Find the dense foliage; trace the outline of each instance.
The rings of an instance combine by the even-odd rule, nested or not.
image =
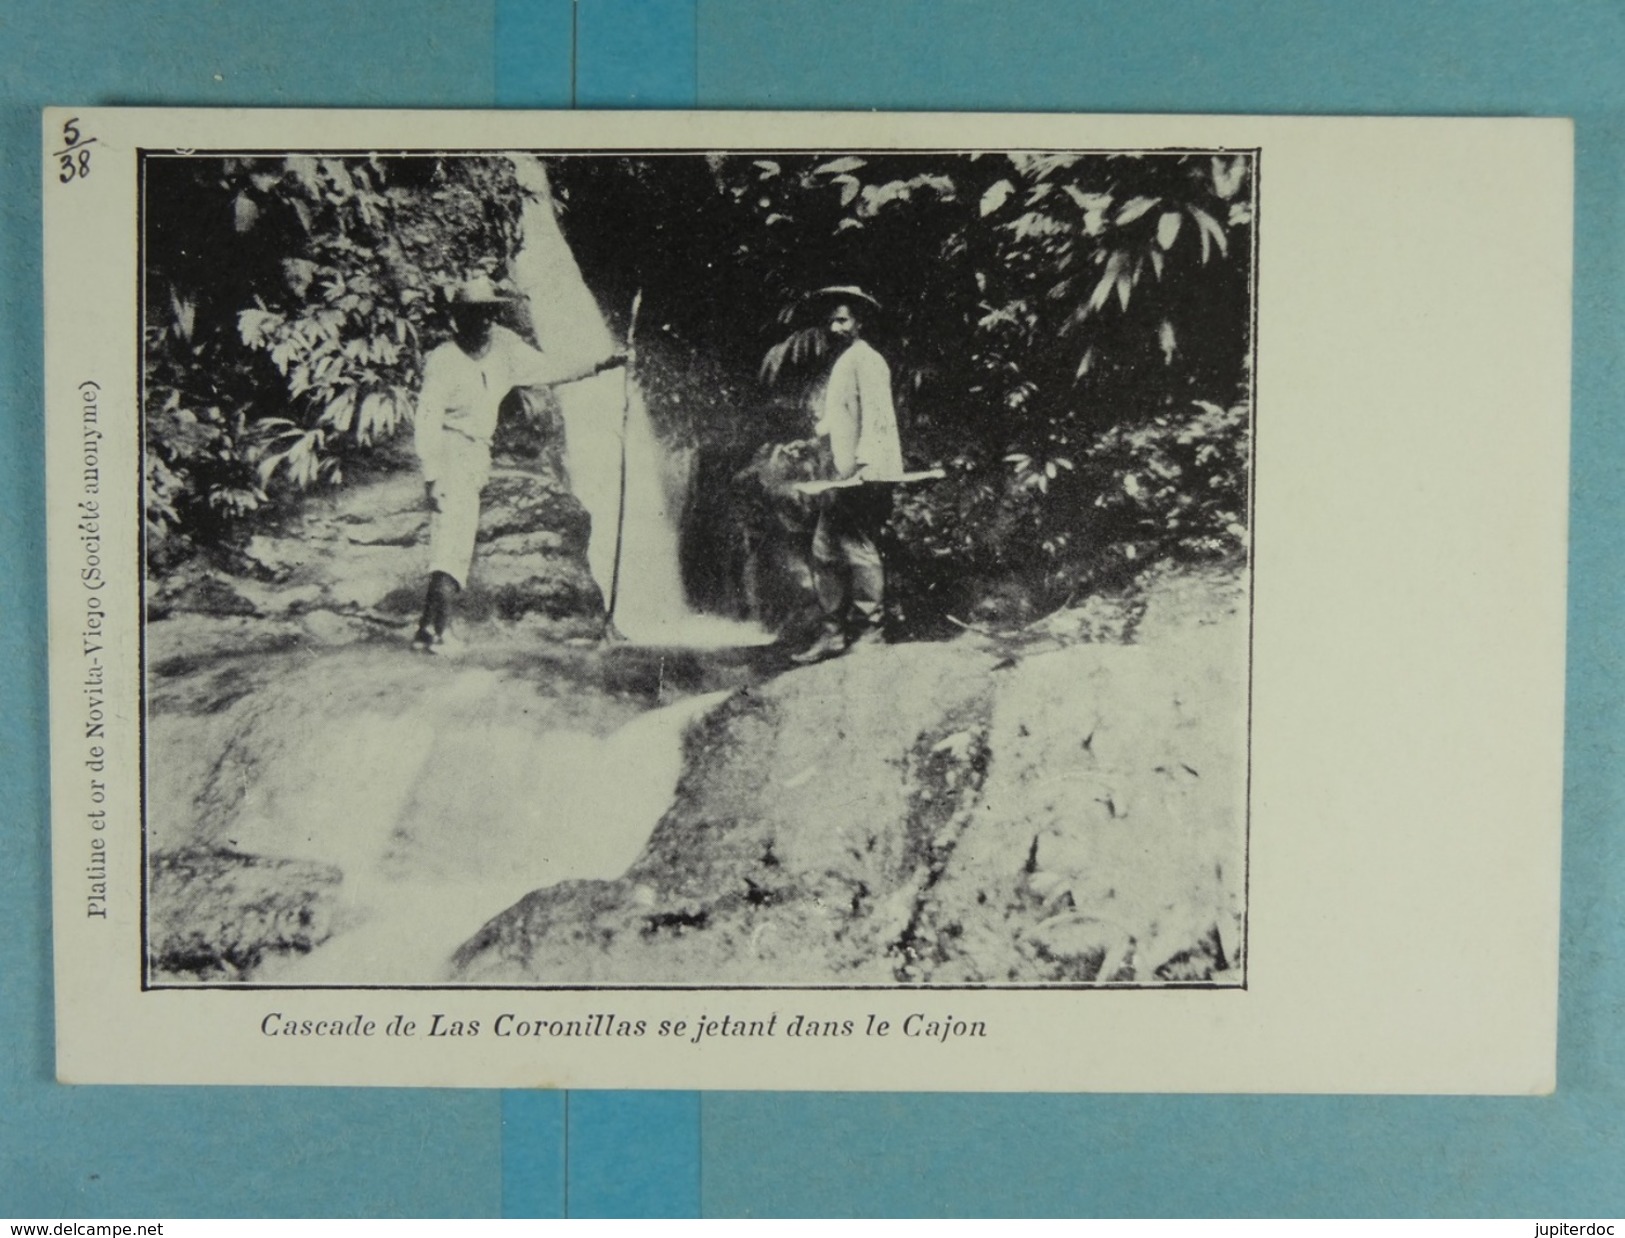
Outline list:
[[[1242,553],[1248,500],[1253,186],[1244,154],[1055,154],[746,156],[557,162],[566,230],[591,284],[610,305],[626,305],[639,286],[658,347],[641,371],[670,433],[753,448],[764,439],[795,439],[808,432],[808,397],[824,362],[818,327],[795,312],[802,293],[823,285],[859,283],[884,306],[867,332],[893,365],[906,453],[913,465],[943,464],[948,481],[902,493],[893,522],[903,604],[923,616],[974,603],[965,593],[1018,577],[1033,601],[1055,603],[1111,570],[1168,554],[1220,557]]]
[[[443,292],[471,272],[501,270],[516,244],[519,197],[507,159],[286,157],[282,158],[166,159],[148,164],[145,189],[146,246],[145,325],[148,555],[159,564],[194,545],[227,539],[279,494],[343,480],[346,465],[365,462],[409,421],[423,353],[444,337]]]
[[[734,473],[768,443],[804,439],[823,346],[815,325],[796,311],[802,293],[825,284],[861,283],[884,307],[867,332],[892,365],[906,453],[912,465],[943,464],[948,480],[904,493],[892,522],[905,606],[921,614],[964,605],[963,583],[1019,579],[1036,600],[1062,599],[1109,568],[1167,554],[1231,556],[1245,544],[1249,441],[1253,189],[1248,156],[1220,154],[829,154],[565,158],[548,160],[566,235],[601,306],[622,333],[634,292],[643,291],[638,370],[663,433]],[[159,159],[147,173],[147,374],[149,543],[158,546],[227,540],[282,496],[402,457],[390,439],[408,418],[422,352],[440,338],[438,291],[477,269],[501,275],[518,241],[519,191],[503,158]],[[712,499],[697,520],[725,521],[744,508]]]

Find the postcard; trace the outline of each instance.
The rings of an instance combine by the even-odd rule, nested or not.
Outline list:
[[[786,1089],[1541,1093],[1555,1087],[1572,214],[1572,131],[1564,120],[814,114],[250,111],[54,108],[43,115],[57,1066],[64,1082]]]

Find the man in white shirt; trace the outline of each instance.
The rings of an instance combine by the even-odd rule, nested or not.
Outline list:
[[[474,276],[455,290],[449,304],[454,338],[431,351],[425,359],[416,416],[414,443],[426,485],[430,516],[430,575],[424,609],[413,645],[427,653],[447,652],[454,644],[447,633],[452,601],[467,583],[478,529],[481,493],[490,474],[490,450],[501,403],[514,388],[572,383],[623,363],[624,354],[614,353],[587,369],[563,370],[495,319],[516,299],[497,290],[488,276]]]
[[[864,484],[825,492],[812,544],[815,589],[824,617],[822,632],[811,646],[792,660],[805,664],[834,656],[853,646],[883,642],[884,568],[876,541],[890,513],[891,488],[879,482],[902,474],[903,464],[888,362],[862,338],[862,316],[878,306],[858,287],[836,286],[811,294],[815,303],[826,307],[825,328],[835,357],[823,393],[815,432],[826,440],[834,480],[864,479]]]

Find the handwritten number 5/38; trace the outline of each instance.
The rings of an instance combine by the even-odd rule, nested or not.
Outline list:
[[[91,152],[88,147],[97,140],[93,137],[84,138],[78,125],[79,117],[73,117],[64,123],[62,130],[63,149],[54,153],[59,160],[59,181],[66,184],[76,179],[88,178],[91,168]]]
[[[64,153],[60,158],[60,182],[66,183],[78,178],[87,178],[90,172],[91,153],[87,148],[76,151]]]

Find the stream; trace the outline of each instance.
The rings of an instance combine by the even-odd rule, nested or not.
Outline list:
[[[336,650],[232,654],[185,670],[148,721],[153,744],[171,756],[153,770],[150,787],[154,850],[217,849],[240,855],[313,862],[342,872],[325,913],[332,933],[306,955],[269,953],[249,979],[256,983],[330,985],[443,983],[451,954],[491,918],[533,891],[572,881],[618,878],[638,855],[675,795],[689,725],[740,689],[780,670],[782,651],[750,647],[708,651],[636,646],[591,651],[540,649],[515,637],[476,650],[459,662],[408,655],[392,644],[367,642]]]
[[[490,918],[533,891],[571,880],[614,879],[635,859],[672,799],[682,767],[683,738],[689,723],[729,695],[724,691],[695,696],[639,715],[607,735],[556,729],[535,730],[509,717],[445,719],[368,717],[349,734],[357,753],[385,750],[395,753],[389,788],[369,787],[367,808],[352,805],[348,828],[334,832],[318,858],[343,870],[333,937],[305,956],[284,956],[261,967],[257,981],[284,984],[403,984],[443,982],[451,954]],[[450,700],[471,703],[490,696],[492,670],[473,669],[456,672],[445,687]],[[312,783],[312,796],[332,793]]]

